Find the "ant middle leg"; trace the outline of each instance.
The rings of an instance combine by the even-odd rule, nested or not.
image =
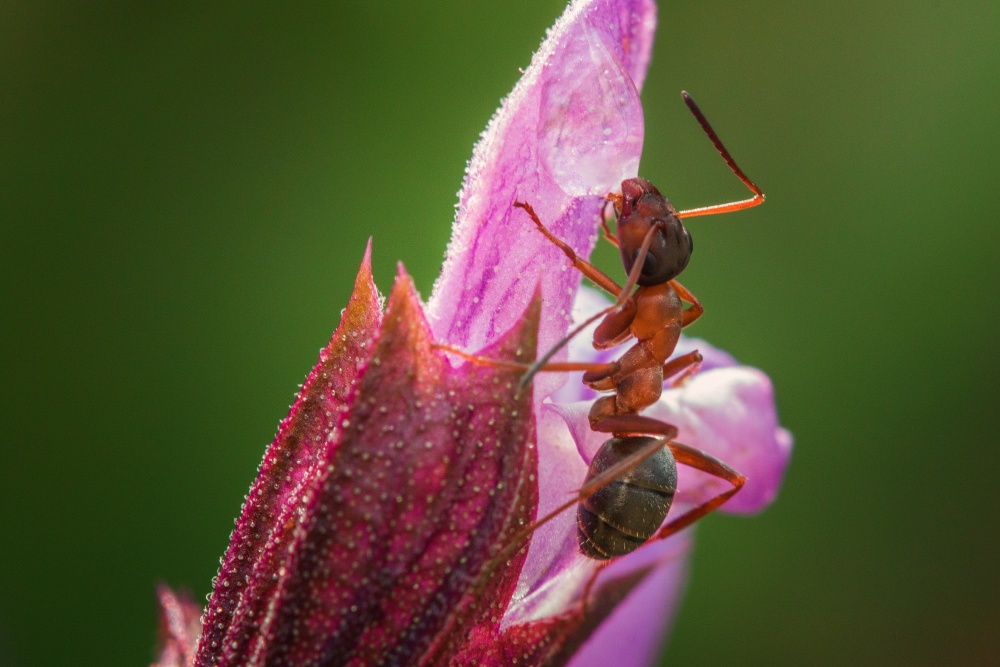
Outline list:
[[[660,378],[653,377],[654,381],[660,382],[676,375],[678,376],[669,382],[671,387],[679,387],[689,380],[700,369],[703,358],[698,350],[694,350],[669,361],[663,364]],[[620,361],[617,366],[604,369],[592,369],[583,374],[583,383],[595,391],[618,391],[619,383],[615,376],[621,369]],[[605,411],[609,415],[621,412],[620,408]],[[608,395],[607,399],[616,398]],[[652,399],[651,405],[656,399]]]
[[[681,375],[670,382],[672,387],[680,386],[698,371],[703,361],[703,357],[697,349],[688,353],[665,362],[662,367],[662,378],[666,380],[680,373]],[[617,385],[613,375],[620,367],[611,369],[606,372],[587,371],[582,378],[583,382],[596,391],[610,391],[616,389]]]
[[[691,304],[690,308],[686,309],[683,313],[681,327],[686,327],[702,316],[704,308],[693,294],[675,279],[670,281],[670,284],[681,299]]]
[[[547,228],[529,203],[516,200],[513,205],[524,210],[531,218],[539,230],[568,257],[573,266],[596,285],[609,293],[616,298],[620,297],[623,289],[614,280],[588,261],[579,257],[573,248],[556,236]]]
[[[469,362],[484,366],[525,371],[534,368],[534,364],[484,357],[469,353],[457,347],[440,343],[433,343],[432,347],[455,355]],[[576,362],[549,362],[534,370],[546,372],[563,372],[582,371],[604,375],[612,373],[618,368],[617,362],[606,363]]]

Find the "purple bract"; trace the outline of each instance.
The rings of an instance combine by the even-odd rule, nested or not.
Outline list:
[[[447,259],[425,309],[402,268],[385,307],[371,279],[369,246],[343,319],[270,445],[241,513],[199,627],[195,605],[163,588],[160,593],[163,635],[159,665],[510,664],[648,664],[655,658],[682,592],[691,531],[648,545],[603,567],[579,554],[573,511],[563,512],[534,531],[530,525],[575,494],[604,435],[592,433],[585,418],[593,397],[574,376],[539,374],[530,390],[518,391],[519,370],[460,362],[432,346],[444,342],[490,358],[529,362],[564,335],[570,323],[600,309],[603,297],[580,287],[580,276],[513,201],[529,201],[549,227],[584,257],[593,249],[603,197],[637,172],[644,135],[638,90],[649,62],[656,8],[649,0],[579,0],[570,4],[483,135],[469,165]],[[699,348],[707,360],[700,374],[667,391],[647,413],[678,426],[680,440],[726,461],[750,479],[724,510],[758,512],[776,496],[790,452],[792,438],[778,425],[770,380],[703,342],[684,339],[677,353]],[[674,513],[718,491],[718,481],[682,467]],[[568,348],[573,359],[598,359],[583,333]]]

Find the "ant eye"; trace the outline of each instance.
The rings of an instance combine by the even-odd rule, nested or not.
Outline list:
[[[660,262],[654,253],[654,249],[650,248],[647,252],[644,259],[642,268],[639,277],[648,279],[655,276],[659,268]],[[633,266],[639,254],[639,250],[635,250],[632,255],[632,264]]]
[[[652,252],[647,252],[644,261],[642,271],[641,270],[642,275],[649,277],[654,276],[657,272],[659,262]]]
[[[690,234],[688,230],[684,227],[685,238],[686,236],[688,246],[688,250],[689,254],[693,252],[693,239]]]

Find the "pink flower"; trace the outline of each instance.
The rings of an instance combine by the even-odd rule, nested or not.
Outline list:
[[[644,126],[638,93],[649,59],[656,9],[650,0],[578,0],[570,4],[485,132],[470,162],[445,266],[425,310],[402,267],[384,311],[371,277],[369,247],[340,325],[279,429],[242,509],[203,618],[196,651],[192,604],[162,589],[164,641],[160,665],[488,664],[647,664],[654,659],[683,587],[690,530],[645,546],[601,570],[577,548],[575,512],[564,512],[534,532],[525,528],[573,495],[584,480],[589,460],[605,437],[589,430],[585,415],[592,399],[577,379],[557,374],[537,375],[531,391],[518,392],[519,371],[455,361],[432,345],[453,344],[486,357],[530,362],[566,333],[574,309],[593,313],[600,297],[580,289],[580,277],[512,202],[528,201],[552,230],[586,257],[594,244],[603,196],[637,173]],[[792,442],[777,423],[770,382],[760,371],[738,366],[729,356],[698,341],[706,370],[664,395],[647,413],[679,426],[680,440],[717,456],[750,477],[746,487],[724,509],[743,513],[761,510],[777,494]],[[674,512],[713,494],[717,481],[682,467]],[[572,359],[597,357],[583,334],[570,345]]]

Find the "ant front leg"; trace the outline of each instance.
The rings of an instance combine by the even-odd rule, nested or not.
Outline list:
[[[633,296],[617,304],[603,316],[602,320],[594,330],[593,339],[593,347],[599,350],[609,349],[623,343],[632,336],[631,329],[632,324],[638,311],[637,304]]]
[[[591,263],[579,257],[571,246],[553,234],[542,222],[530,204],[526,202],[515,201],[513,205],[524,210],[531,218],[539,230],[545,235],[547,239],[563,251],[574,267],[595,284],[618,299],[622,293],[622,287]]]
[[[619,247],[619,242],[617,237],[610,229],[606,212],[608,203],[614,205],[616,211],[620,209],[621,205],[621,195],[617,195],[617,200],[612,198],[614,195],[609,195],[602,206],[601,213],[601,226],[604,238],[616,247]]]
[[[733,488],[719,494],[667,523],[650,539],[663,539],[680,531],[721,506],[744,486],[746,478],[719,460],[696,448],[677,442],[669,442],[668,446],[677,462],[707,473],[732,484]]]
[[[670,284],[681,299],[691,304],[691,308],[686,309],[683,313],[681,328],[686,327],[698,319],[703,314],[704,309],[696,297],[686,288],[675,279],[670,281]]]

